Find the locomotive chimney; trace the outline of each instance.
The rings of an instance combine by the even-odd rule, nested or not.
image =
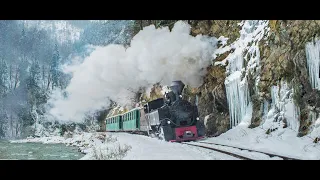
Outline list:
[[[170,87],[172,91],[173,91],[177,98],[178,100],[178,98],[182,93],[182,91],[185,85],[182,81],[173,81]]]

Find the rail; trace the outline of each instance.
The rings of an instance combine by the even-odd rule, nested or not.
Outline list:
[[[251,152],[255,152],[268,155],[270,157],[279,157],[285,160],[303,160],[301,159],[300,159],[292,157],[285,156],[271,153],[264,152],[256,150],[239,147],[233,146],[222,144],[208,142],[204,142],[198,141],[197,143],[207,144],[212,145],[216,145],[228,147],[234,148],[242,150],[245,150]]]

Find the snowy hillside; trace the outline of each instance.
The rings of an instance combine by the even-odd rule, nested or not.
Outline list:
[[[68,42],[72,43],[78,40],[79,40],[82,29],[79,28],[73,25],[69,22],[66,20],[31,20],[33,21],[27,20],[23,20],[22,23],[23,24],[28,28],[37,28],[45,30],[49,32],[54,40],[59,43],[64,43]]]

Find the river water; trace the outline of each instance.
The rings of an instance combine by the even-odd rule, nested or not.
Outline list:
[[[77,160],[83,157],[84,155],[78,152],[76,147],[69,147],[63,144],[52,144],[30,143],[11,143],[7,141],[0,140],[0,160],[6,159],[27,160]]]

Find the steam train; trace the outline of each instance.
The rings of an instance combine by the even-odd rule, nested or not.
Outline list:
[[[196,106],[187,101],[182,98],[182,91],[185,85],[180,81],[173,81],[170,87],[170,91],[164,95],[164,97],[149,102],[142,107],[135,108],[123,114],[118,115],[106,118],[106,132],[121,132],[142,133],[146,135],[172,142],[192,141],[198,139],[203,138],[204,134],[204,125],[199,120],[198,110]]]

